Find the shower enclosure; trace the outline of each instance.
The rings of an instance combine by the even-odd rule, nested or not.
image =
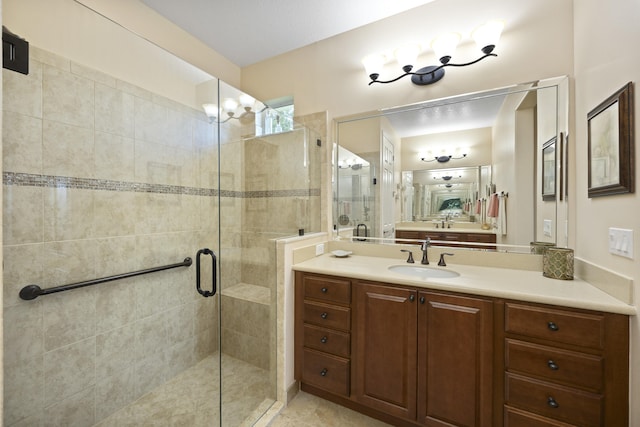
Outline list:
[[[264,117],[277,113],[230,86],[188,64],[75,1],[4,0],[3,24],[30,43],[29,75],[3,69],[3,185],[4,425],[8,426],[47,425],[107,426],[146,425],[235,426],[254,424],[276,399],[276,242],[279,238],[319,230],[319,135],[296,123],[289,132],[265,134]],[[215,114],[205,114],[201,104],[216,104]],[[229,99],[239,102],[234,110]]]

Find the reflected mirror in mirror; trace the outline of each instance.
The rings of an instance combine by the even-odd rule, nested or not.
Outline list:
[[[566,247],[567,235],[566,198],[543,196],[542,181],[543,165],[542,146],[553,137],[562,140],[568,125],[568,84],[566,76],[477,93],[377,111],[337,120],[337,147],[335,151],[334,222],[339,236],[355,235],[355,240],[392,242],[405,238],[423,239],[438,229],[441,244],[495,250],[529,252],[530,242],[541,241]],[[557,162],[550,166],[560,173],[566,173],[566,168]],[[366,170],[354,171],[350,164],[367,164]],[[557,150],[567,150],[567,146],[557,146]],[[566,161],[567,155],[556,157]]]

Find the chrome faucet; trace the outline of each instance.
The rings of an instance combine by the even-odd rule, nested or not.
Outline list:
[[[428,248],[431,244],[431,240],[428,236],[423,243],[422,241],[421,248],[423,254],[421,262],[421,264],[426,265],[430,264],[429,263],[428,256]]]

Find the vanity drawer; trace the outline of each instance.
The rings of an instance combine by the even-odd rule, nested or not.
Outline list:
[[[603,385],[603,361],[601,357],[565,350],[514,340],[507,340],[506,351],[506,366],[509,371],[532,375],[546,379],[599,392]]]
[[[504,407],[505,415],[504,426],[507,427],[573,427],[573,425],[543,417],[507,406]]]
[[[348,396],[350,387],[349,383],[350,371],[350,363],[348,359],[341,358],[312,350],[304,349],[304,363],[302,375],[302,381],[328,391]]]
[[[304,300],[304,305],[303,318],[304,322],[324,327],[344,330],[349,332],[351,325],[351,312],[349,308],[345,307],[326,304],[320,302],[308,301]]]
[[[351,300],[351,294],[350,281],[322,276],[317,276],[305,275],[303,279],[303,290],[304,298],[308,298],[330,302],[345,304],[349,304]]]
[[[304,346],[343,357],[348,358],[350,354],[350,334],[346,333],[318,327],[311,325],[304,325]]]
[[[515,406],[544,416],[585,427],[596,427],[601,425],[602,409],[602,395],[590,393],[571,388],[536,380],[518,375],[506,373],[505,395],[507,404]]]
[[[506,332],[562,343],[597,349],[602,349],[604,345],[604,331],[605,327],[604,316],[596,314],[590,314],[533,306],[526,306],[507,302],[505,306],[505,328]]]

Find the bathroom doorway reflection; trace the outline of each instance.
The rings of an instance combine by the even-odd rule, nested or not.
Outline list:
[[[4,0],[3,24],[30,43],[29,75],[3,69],[3,203],[4,405],[3,426],[54,424],[86,426],[157,425],[220,426],[253,425],[276,400],[276,287],[275,242],[281,237],[319,230],[319,139],[314,132],[298,124],[289,132],[261,136],[259,113],[265,106],[256,100],[248,111],[244,94],[179,59],[76,1]],[[189,258],[192,262],[175,267],[28,299],[20,298],[20,290],[31,283],[47,289],[179,263]],[[238,113],[231,115],[226,99],[238,99]],[[201,105],[216,104],[216,115],[206,114]]]

